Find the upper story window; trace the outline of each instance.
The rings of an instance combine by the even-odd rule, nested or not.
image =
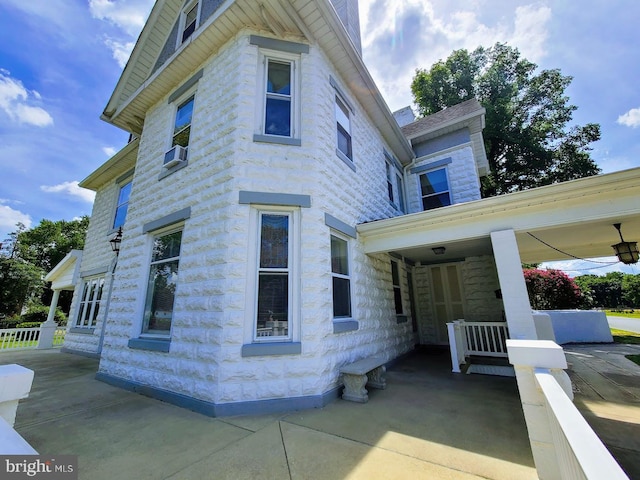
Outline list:
[[[181,20],[181,26],[180,31],[182,32],[180,36],[180,43],[184,43],[194,32],[198,24],[199,16],[199,2],[195,2],[188,4],[182,13]]]
[[[171,327],[175,295],[178,279],[179,265],[182,234],[182,230],[157,235],[154,239],[145,302],[142,331],[143,334],[154,334],[164,336],[169,336]]]
[[[265,100],[264,127],[264,134],[288,137],[292,137],[293,99],[293,77],[293,63],[266,58],[266,77]]]
[[[385,149],[385,158],[386,178],[388,197],[390,202],[398,209],[402,212],[406,212],[404,196],[404,184],[401,171],[398,162],[389,155]]]
[[[115,215],[113,224],[113,228],[116,229],[124,225],[126,218],[131,191],[132,181],[128,179],[128,181],[120,186]]]
[[[178,145],[186,148],[189,144],[191,126],[194,104],[194,97],[193,95],[178,106],[176,112],[171,147]]]
[[[335,235],[331,235],[331,263],[332,281],[333,303],[333,314],[334,318],[338,318],[351,317],[350,274],[349,265],[348,242],[344,239]]]
[[[441,168],[424,173],[419,176],[422,198],[423,210],[433,209],[445,206],[451,205],[450,189],[447,174],[446,168]]]
[[[341,99],[336,94],[335,103],[335,111],[337,131],[337,150],[340,152],[350,160],[353,161],[352,146],[351,125],[349,109]]]
[[[95,326],[98,317],[102,294],[105,280],[103,276],[86,279],[83,284],[82,294],[78,309],[78,313],[75,326],[82,328],[91,328]]]

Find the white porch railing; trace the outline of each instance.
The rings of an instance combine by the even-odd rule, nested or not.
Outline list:
[[[60,347],[63,345],[66,332],[66,327],[57,326],[52,338],[52,343],[49,345],[38,345],[41,338],[42,327],[4,329],[0,329],[0,351]]]
[[[501,357],[508,358],[506,345],[506,341],[509,337],[508,327],[506,322],[467,322],[463,320],[458,320],[451,323],[447,323],[452,363],[452,371],[457,373],[461,372],[460,366],[466,364],[467,358],[472,355],[479,356]]]

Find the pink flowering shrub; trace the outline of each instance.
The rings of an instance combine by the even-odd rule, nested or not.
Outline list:
[[[582,295],[580,289],[573,279],[560,270],[554,270],[524,269],[523,271],[531,305],[533,309],[541,310],[560,309],[572,309],[577,308],[581,305]]]

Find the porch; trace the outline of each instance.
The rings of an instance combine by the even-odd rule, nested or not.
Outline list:
[[[98,361],[53,350],[38,350],[1,353],[0,362],[20,364],[36,371],[31,396],[20,402],[15,428],[38,452],[79,455],[80,478],[184,478],[225,478],[296,478],[332,479],[336,478],[537,479],[516,383],[513,378],[451,374],[449,352],[445,349],[426,349],[417,351],[387,370],[387,390],[371,390],[369,403],[359,404],[338,400],[321,409],[252,417],[211,418],[93,380]]]

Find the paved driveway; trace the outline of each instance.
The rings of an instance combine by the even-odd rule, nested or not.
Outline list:
[[[607,320],[610,327],[622,330],[631,331],[631,332],[640,333],[640,319],[636,319],[624,317],[620,317],[609,315],[607,315]]]
[[[248,417],[211,418],[93,380],[97,361],[56,351],[31,351],[20,353],[0,354],[0,363],[19,363],[37,372],[31,395],[19,404],[16,430],[41,453],[79,455],[80,479],[108,479],[344,479],[536,479],[536,475],[516,385],[514,378],[451,374],[448,352],[419,352],[388,370],[386,390],[372,390],[367,405],[338,400],[321,409]]]

